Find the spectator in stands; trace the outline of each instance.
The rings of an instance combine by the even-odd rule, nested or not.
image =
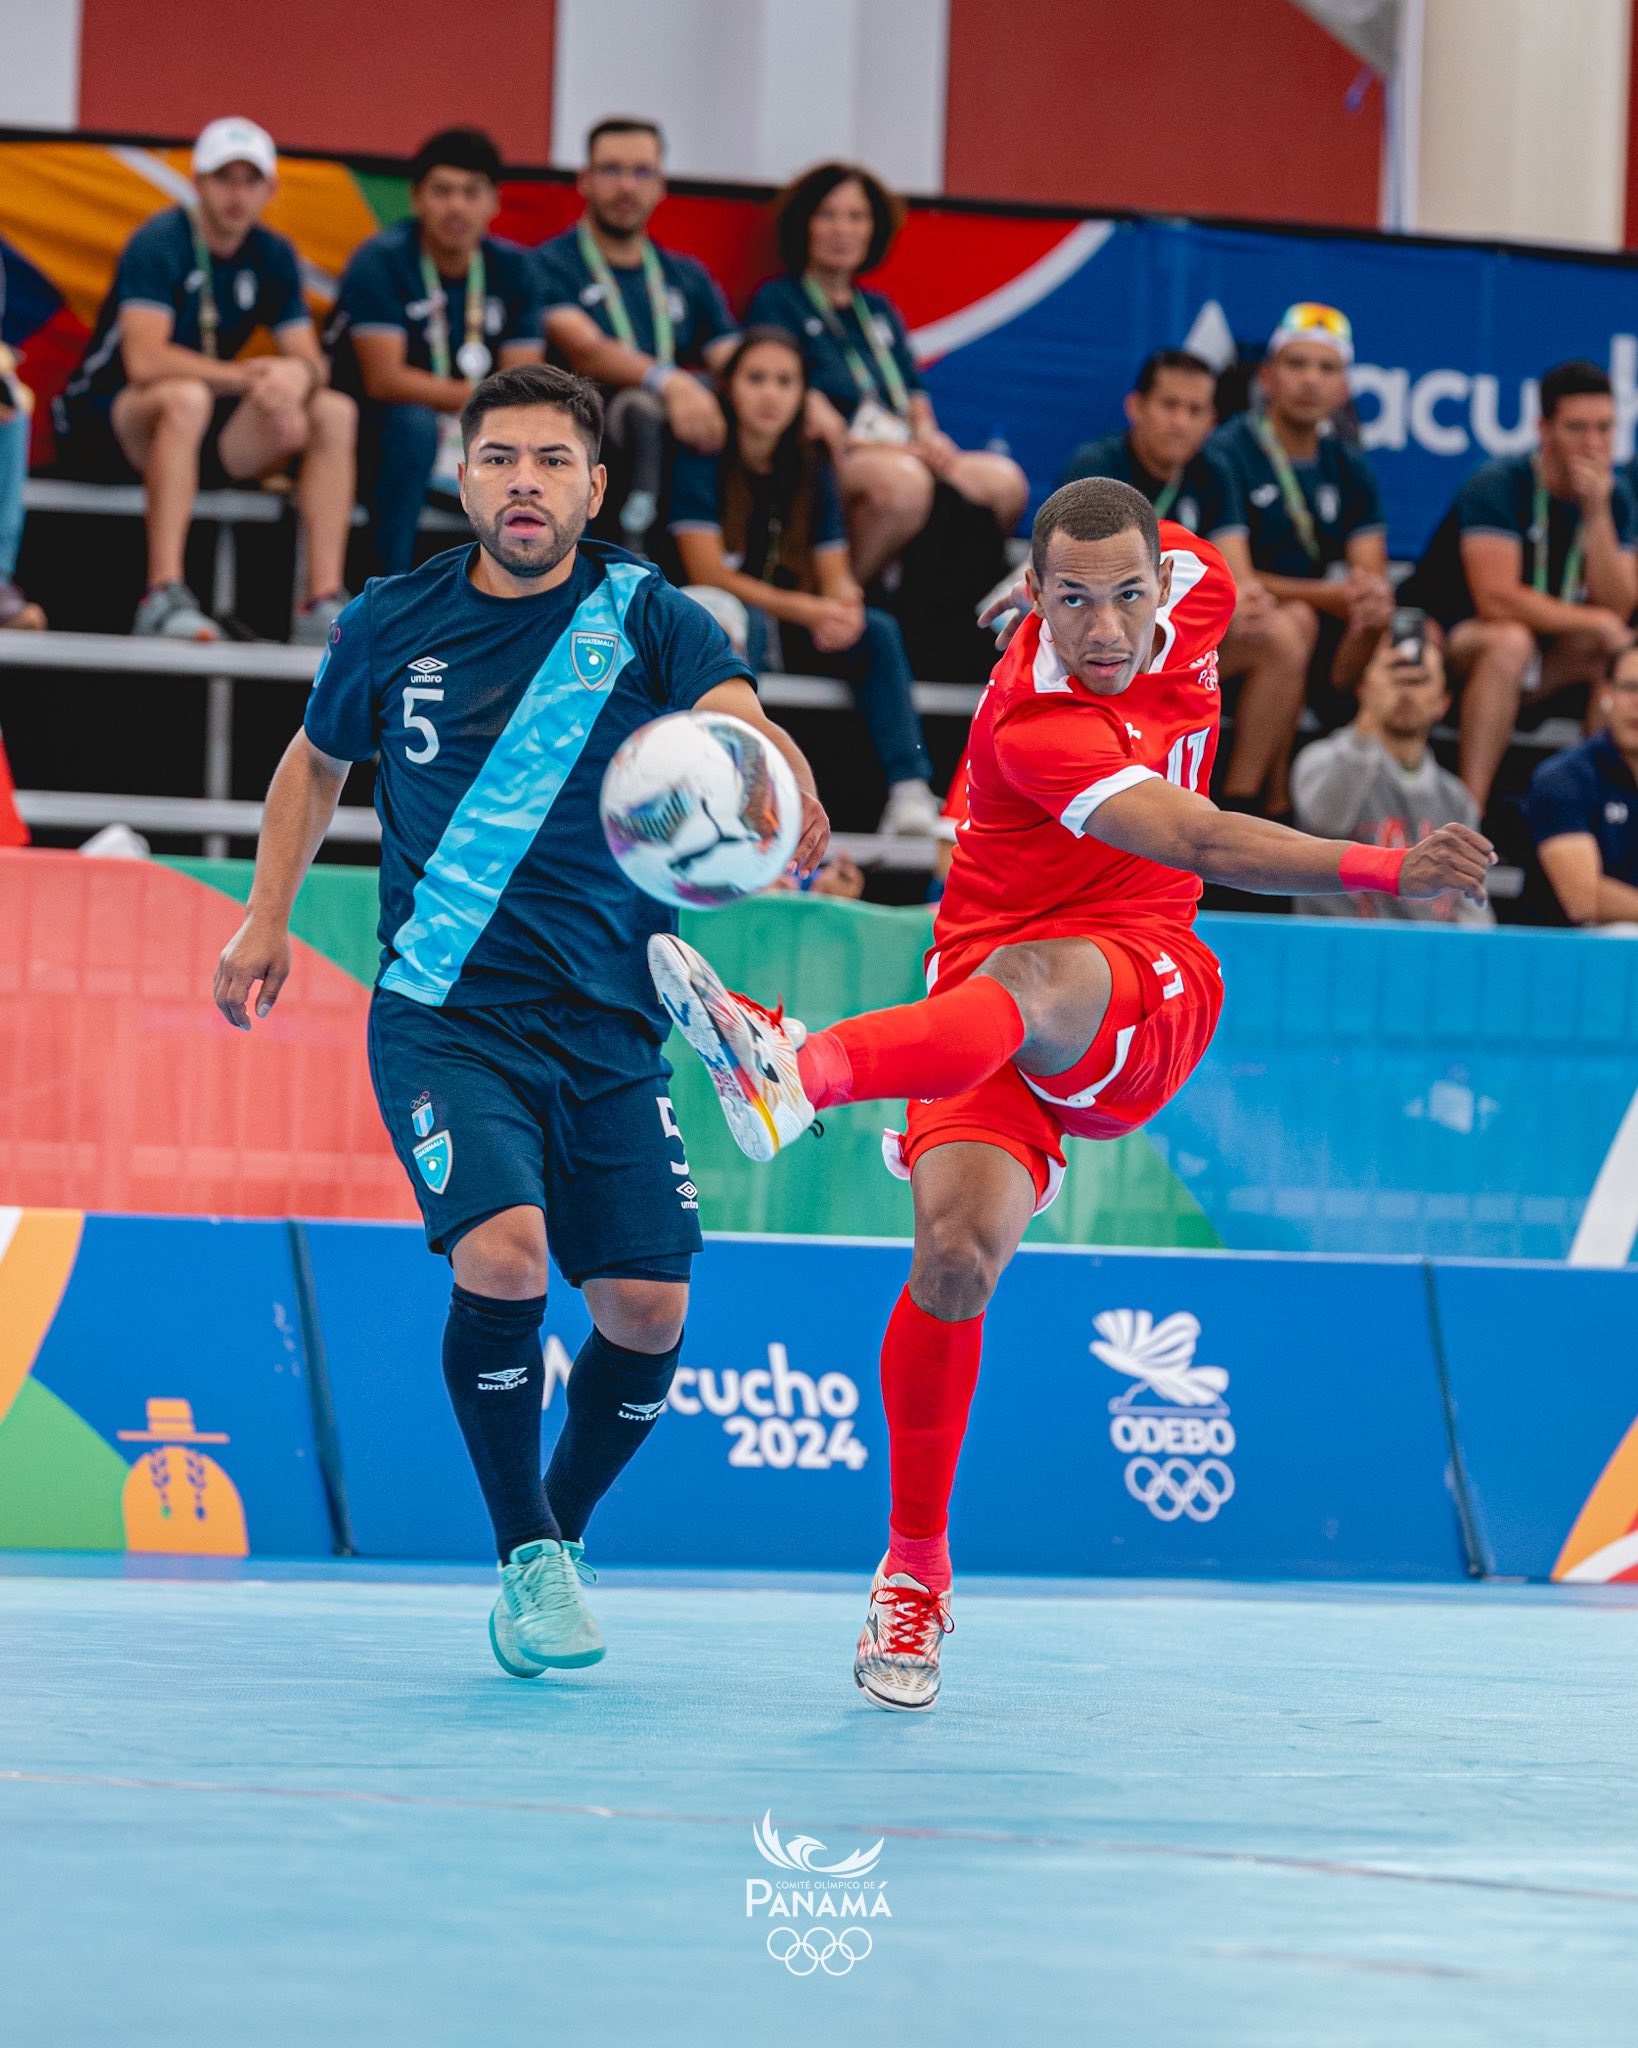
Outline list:
[[[41,629],[47,624],[41,607],[28,601],[14,581],[24,522],[24,488],[27,471],[32,395],[17,374],[17,362],[8,348],[0,341],[0,629]],[[0,318],[4,314],[5,266],[0,258]]]
[[[662,132],[654,122],[617,116],[597,123],[586,137],[586,163],[576,183],[586,207],[577,225],[540,246],[537,259],[547,338],[555,355],[602,386],[607,404],[605,454],[611,474],[602,519],[615,522],[627,545],[643,546],[663,499],[667,441],[709,455],[721,449],[726,428],[711,386],[694,373],[719,371],[735,345],[735,324],[720,286],[697,260],[654,244],[647,224],[665,194]]]
[[[1608,375],[1590,362],[1566,362],[1541,378],[1538,450],[1490,461],[1466,480],[1405,591],[1447,627],[1451,670],[1462,680],[1460,770],[1482,808],[1506,750],[1524,694],[1540,698],[1574,684],[1594,683],[1606,673],[1610,658],[1634,643],[1628,619],[1638,604],[1638,509],[1625,480],[1613,474],[1615,407]]]
[[[1526,809],[1540,863],[1568,919],[1580,925],[1638,924],[1638,648],[1627,648],[1616,657],[1611,675],[1595,698],[1608,729],[1589,740],[1540,764],[1532,777]]]
[[[904,322],[889,298],[859,286],[857,277],[881,264],[902,218],[902,207],[870,172],[850,164],[830,161],[807,172],[780,197],[776,227],[786,275],[760,286],[747,311],[751,323],[781,325],[802,339],[809,383],[807,430],[830,450],[841,486],[855,570],[863,583],[876,577],[929,522],[937,482],[992,516],[1003,536],[1012,533],[1028,501],[1028,483],[1020,467],[1004,454],[963,451],[940,429],[911,353]]]
[[[325,339],[340,387],[357,395],[361,406],[361,480],[371,511],[375,555],[385,574],[404,573],[412,566],[418,522],[432,489],[455,495],[460,411],[477,383],[490,371],[544,358],[533,260],[522,247],[487,233],[499,207],[500,154],[482,130],[463,127],[438,132],[420,145],[411,167],[411,216],[362,243],[347,264]]]
[[[857,692],[889,788],[879,830],[892,834],[932,834],[940,812],[930,784],[931,767],[913,700],[911,672],[898,625],[887,613],[867,606],[850,566],[840,504],[828,458],[804,433],[806,387],[801,346],[786,329],[749,327],[725,365],[721,389],[728,438],[720,456],[679,450],[673,478],[670,525],[689,589],[713,610],[753,664],[844,678]]]
[[[167,208],[138,229],[126,245],[82,364],[59,401],[58,430],[64,472],[100,481],[143,480],[147,495],[148,589],[136,613],[135,632],[196,640],[216,639],[220,632],[184,582],[184,551],[197,489],[259,479],[300,460],[294,496],[307,536],[308,591],[292,635],[299,644],[323,645],[348,596],[343,586],[345,551],[354,494],[356,414],[352,400],[328,388],[328,369],[302,295],[294,245],[259,223],[276,185],[273,140],[253,122],[233,116],[207,125],[191,157],[196,205]],[[276,354],[241,354],[260,329],[272,331]]]
[[[1337,693],[1352,692],[1388,622],[1393,607],[1380,494],[1365,458],[1331,431],[1331,420],[1348,397],[1347,371],[1353,360],[1352,330],[1346,316],[1333,307],[1301,301],[1288,308],[1271,338],[1260,374],[1262,409],[1237,416],[1219,429],[1208,448],[1233,474],[1248,514],[1250,563],[1274,604],[1273,616],[1260,621],[1250,645],[1237,620],[1223,654],[1224,673],[1241,677],[1232,746],[1221,786],[1224,804],[1283,817],[1288,809],[1290,751],[1309,681],[1323,710],[1335,711]]]
[[[1295,823],[1300,831],[1387,848],[1414,846],[1443,824],[1479,825],[1478,805],[1458,778],[1439,765],[1428,745],[1430,732],[1449,706],[1442,655],[1420,610],[1396,610],[1390,630],[1377,644],[1358,686],[1358,714],[1350,725],[1305,747],[1296,757],[1291,776]],[[1297,897],[1293,906],[1300,914],[1381,917],[1493,924],[1494,912],[1454,893],[1422,902],[1379,896]]]

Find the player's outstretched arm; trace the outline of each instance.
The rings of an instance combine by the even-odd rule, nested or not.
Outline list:
[[[272,1008],[290,969],[289,919],[296,895],[335,812],[350,764],[323,753],[299,730],[284,754],[268,791],[250,895],[243,924],[221,954],[214,977],[213,998],[226,1019],[240,1030],[252,1029],[246,1006],[252,987],[261,984],[255,1014],[265,1018]]]
[[[815,776],[803,752],[786,732],[768,718],[749,682],[734,678],[709,690],[693,707],[699,711],[715,711],[741,719],[776,745],[792,768],[803,800],[803,823],[790,871],[802,878],[816,870],[829,843],[830,831],[828,816],[818,797]]]
[[[1085,827],[1087,834],[1122,850],[1250,892],[1318,894],[1370,890],[1424,900],[1455,890],[1479,905],[1485,901],[1485,876],[1497,857],[1489,840],[1461,824],[1447,824],[1407,851],[1391,851],[1316,837],[1252,816],[1219,810],[1212,802],[1155,776],[1107,799],[1092,813]]]

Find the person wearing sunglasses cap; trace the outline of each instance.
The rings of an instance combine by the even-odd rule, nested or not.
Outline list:
[[[1270,338],[1259,378],[1261,405],[1228,421],[1213,438],[1208,448],[1234,475],[1246,508],[1252,565],[1278,609],[1265,628],[1269,645],[1247,660],[1230,640],[1223,651],[1226,672],[1242,676],[1233,743],[1222,786],[1224,801],[1279,817],[1289,810],[1289,750],[1309,690],[1325,711],[1338,709],[1338,694],[1352,690],[1392,613],[1385,522],[1377,483],[1364,457],[1333,430],[1333,418],[1346,403],[1354,337],[1346,315],[1332,306],[1305,300],[1287,308]]]
[[[273,139],[254,122],[235,115],[210,122],[191,153],[195,201],[163,209],[136,231],[125,246],[81,365],[58,402],[56,418],[63,473],[99,482],[143,481],[147,490],[148,581],[133,631],[189,640],[214,640],[221,634],[184,582],[184,551],[197,490],[253,481],[299,461],[294,498],[306,532],[309,589],[292,637],[300,644],[323,645],[348,596],[341,583],[355,479],[356,411],[350,399],[328,388],[328,369],[303,297],[297,250],[260,220],[276,189],[277,161]],[[245,353],[264,329],[273,337],[273,354]]]

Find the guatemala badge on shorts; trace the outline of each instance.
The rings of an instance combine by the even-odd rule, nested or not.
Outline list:
[[[432,1131],[435,1119],[430,1094],[424,1091],[411,1105],[411,1120],[414,1133],[418,1139],[427,1137]]]
[[[572,630],[570,636],[570,663],[576,678],[589,689],[601,686],[613,671],[620,644],[618,634],[588,630]]]
[[[446,1129],[435,1134],[413,1148],[413,1156],[423,1179],[433,1193],[441,1195],[447,1187],[452,1167],[452,1137]]]

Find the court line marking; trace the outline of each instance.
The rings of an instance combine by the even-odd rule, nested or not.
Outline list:
[[[1028,1833],[816,1820],[810,1825],[841,1833],[992,1847],[1032,1847],[1092,1854],[1165,1858],[1292,1871],[1296,1873],[1380,1880],[1432,1887],[1638,1907],[1638,1893],[1447,1873],[1424,1872],[1337,1860],[1176,1844],[1130,1842],[1098,1837],[1078,1838]],[[483,1811],[753,1829],[754,1817],[609,1807],[601,1805],[370,1791],[360,1789],[264,1785],[0,1769],[0,1783],[70,1786],[172,1793],[186,1792],[419,1809]]]

